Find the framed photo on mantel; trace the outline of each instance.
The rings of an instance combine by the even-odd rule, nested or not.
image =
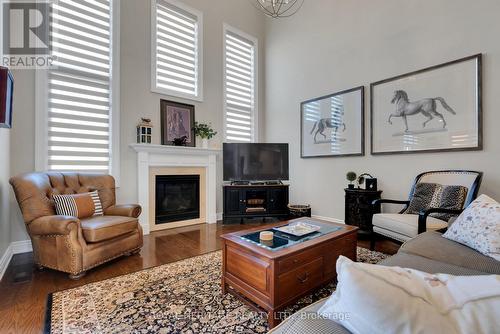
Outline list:
[[[306,101],[301,103],[301,158],[326,157],[364,156],[364,87],[362,86]]]
[[[370,85],[371,105],[371,151],[372,155],[429,152],[477,150],[482,150],[482,141],[481,66],[482,54],[468,57],[373,83]]]
[[[160,104],[161,114],[161,145],[174,145],[174,142],[180,141],[185,146],[196,147],[194,129],[195,106],[166,100],[161,100]]]

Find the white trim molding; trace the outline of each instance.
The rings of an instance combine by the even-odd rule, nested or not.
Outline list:
[[[223,73],[222,87],[223,111],[223,131],[224,139],[226,142],[227,134],[226,114],[227,110],[226,95],[226,79],[227,75],[226,70],[226,31],[239,36],[253,43],[254,51],[254,65],[253,100],[252,125],[252,133],[251,142],[258,142],[260,137],[259,136],[259,91],[260,87],[259,78],[259,42],[257,38],[249,34],[226,23],[223,23],[222,37],[223,43],[223,55],[222,59]]]
[[[204,93],[203,86],[204,81],[203,76],[203,35],[203,12],[188,6],[181,1],[173,0],[151,0],[151,32],[150,30],[151,41],[151,92],[191,100],[202,102],[204,98]],[[195,49],[196,65],[195,74],[197,87],[196,91],[196,95],[181,92],[164,88],[157,87],[156,83],[157,71],[157,59],[156,55],[157,47],[157,4],[163,2],[165,4],[170,5],[188,13],[195,17],[196,17],[196,51]]]
[[[150,201],[149,180],[151,167],[199,167],[206,168],[206,215],[207,223],[213,224],[217,222],[216,202],[217,176],[216,170],[217,156],[221,154],[221,150],[215,149],[208,149],[193,147],[185,147],[145,144],[130,144],[130,147],[137,152],[137,169],[138,201],[143,210],[139,220],[145,235],[149,234],[150,230],[150,222],[154,213],[150,209]]]
[[[14,255],[23,253],[32,252],[32,245],[30,240],[25,240],[21,241],[11,242],[0,259],[0,280],[2,279]]]
[[[321,216],[316,215],[312,215],[311,219],[312,218],[323,220],[335,223],[344,224],[345,224],[345,222],[344,220],[331,217]]]
[[[13,255],[11,245],[9,245],[0,259],[0,281],[1,281],[9,265]]]

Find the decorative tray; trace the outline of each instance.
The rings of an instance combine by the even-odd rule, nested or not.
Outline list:
[[[285,233],[293,235],[298,237],[310,234],[319,231],[321,228],[321,226],[310,224],[303,222],[297,222],[291,224],[275,228],[273,229],[284,233]]]

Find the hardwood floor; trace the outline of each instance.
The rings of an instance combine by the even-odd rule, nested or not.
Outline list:
[[[78,281],[69,280],[66,274],[51,270],[38,271],[34,269],[32,253],[19,254],[14,256],[0,284],[0,333],[39,333],[43,331],[47,297],[49,293],[75,287],[156,266],[203,254],[221,249],[220,235],[248,228],[249,226],[266,225],[262,223],[249,221],[243,225],[224,225],[220,223],[212,225],[206,224],[174,229],[152,233],[144,237],[144,245],[140,254],[115,260],[92,270],[84,277]],[[377,251],[394,254],[400,246],[389,241],[382,241],[377,243]],[[370,242],[366,240],[358,240],[358,246],[368,248]]]

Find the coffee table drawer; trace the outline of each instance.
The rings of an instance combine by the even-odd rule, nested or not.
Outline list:
[[[270,264],[248,252],[228,246],[226,248],[226,271],[259,291],[265,294],[269,293],[269,270]]]
[[[322,247],[315,247],[313,248],[288,257],[282,260],[278,261],[278,273],[281,274],[289,271],[322,257]]]
[[[278,297],[279,303],[283,303],[288,301],[305,292],[318,285],[318,282],[322,281],[323,277],[323,258],[318,258],[310,262],[305,264],[293,270],[280,275],[278,278],[277,286],[279,290]]]

